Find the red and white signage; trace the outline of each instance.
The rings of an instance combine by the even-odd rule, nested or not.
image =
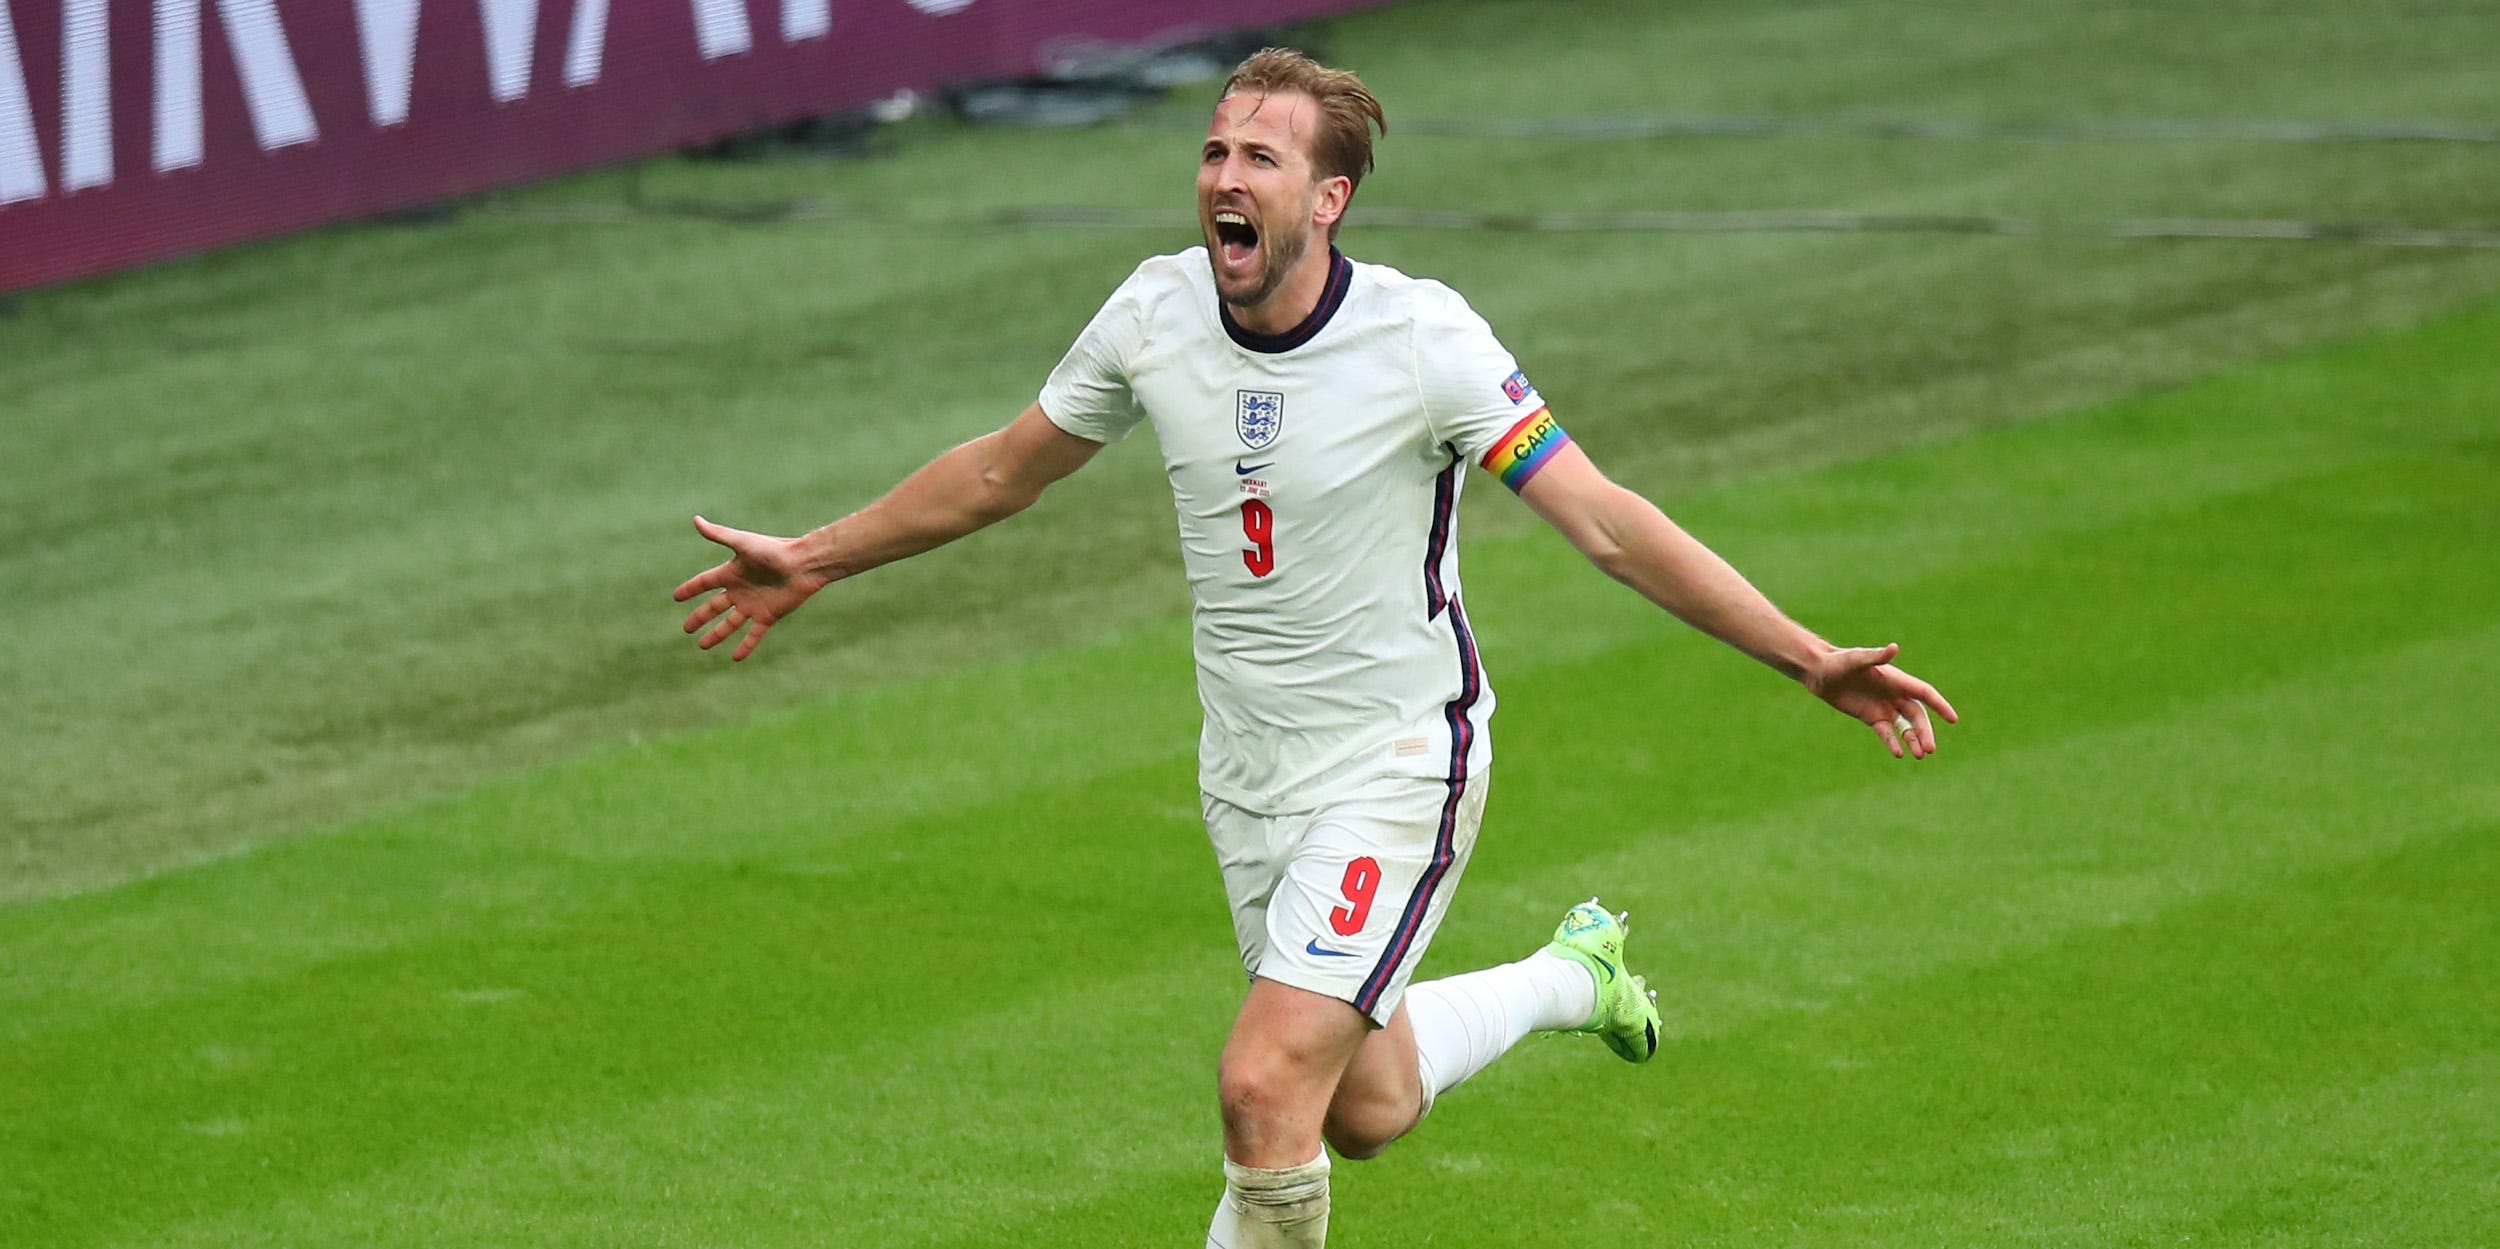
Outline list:
[[[1380,0],[0,0],[0,291],[30,287],[649,153],[877,100],[898,90],[1035,71],[1058,52],[1097,43],[1157,43],[1352,9]]]

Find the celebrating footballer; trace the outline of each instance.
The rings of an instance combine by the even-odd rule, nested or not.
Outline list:
[[[1224,1188],[1206,1239],[1210,1249],[1322,1246],[1328,1225],[1330,1157],[1369,1159],[1415,1128],[1440,1098],[1533,1031],[1587,1032],[1632,1064],[1659,1052],[1656,996],[1624,965],[1625,920],[1591,900],[1566,910],[1551,942],[1518,962],[1410,986],[1409,978],[1456,895],[1481,825],[1492,768],[1493,693],[1468,623],[1456,542],[1457,504],[1471,464],[1489,472],[1607,573],[1690,625],[1760,660],[1871,729],[1894,755],[1927,756],[1954,709],[1933,687],[1892,665],[1897,647],[1838,648],[1797,624],[1648,501],[1602,476],[1483,320],[1448,286],[1348,258],[1333,245],[1386,120],[1357,76],[1272,48],[1244,61],[1225,83],[1201,150],[1196,197],[1204,246],[1146,260],[1106,301],[1024,412],[1002,429],[945,452],[859,512],[794,539],[695,522],[730,558],[677,587],[679,601],[704,596],[684,626],[744,660],[784,618],[829,584],[936,547],[1015,514],[1142,422],[1151,424],[1170,478],[1194,609],[1202,805],[1250,985],[1219,1062]]]

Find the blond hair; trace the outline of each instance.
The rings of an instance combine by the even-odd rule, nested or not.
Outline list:
[[[1320,124],[1310,147],[1315,172],[1322,178],[1342,176],[1349,180],[1349,197],[1373,166],[1372,148],[1375,128],[1385,136],[1386,120],[1380,103],[1353,72],[1325,67],[1298,51],[1270,46],[1246,58],[1227,78],[1219,98],[1227,98],[1242,90],[1301,93],[1316,101]]]

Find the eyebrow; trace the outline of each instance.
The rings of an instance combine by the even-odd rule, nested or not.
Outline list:
[[[1203,151],[1230,144],[1235,144],[1249,151],[1274,156],[1281,150],[1256,139],[1234,139],[1227,136],[1209,136],[1201,150]]]

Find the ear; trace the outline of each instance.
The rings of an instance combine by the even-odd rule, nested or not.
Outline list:
[[[1314,224],[1324,229],[1334,226],[1345,215],[1353,189],[1353,183],[1349,178],[1341,175],[1323,179],[1319,185],[1313,216]]]

